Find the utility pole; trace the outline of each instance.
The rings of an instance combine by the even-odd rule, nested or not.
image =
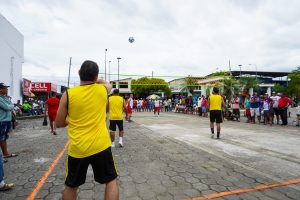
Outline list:
[[[120,88],[119,77],[119,60],[122,58],[118,57],[117,56],[118,62],[118,90]]]
[[[109,61],[109,70],[108,74],[109,72],[108,77],[110,83],[110,71],[111,61]]]
[[[72,62],[72,57],[70,57],[69,66],[68,80],[68,89],[69,87],[70,77],[70,73]]]
[[[107,80],[106,77],[106,57],[107,49],[105,49],[105,82]]]

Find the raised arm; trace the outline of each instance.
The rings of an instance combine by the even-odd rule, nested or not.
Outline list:
[[[56,127],[59,128],[66,127],[68,125],[67,118],[67,112],[68,114],[67,107],[67,96],[66,92],[64,92],[60,101],[59,107],[57,112],[56,119],[55,124],[56,122]]]
[[[97,82],[99,84],[103,84],[107,90],[108,95],[109,94],[112,88],[112,85],[109,83],[101,79],[98,79]]]

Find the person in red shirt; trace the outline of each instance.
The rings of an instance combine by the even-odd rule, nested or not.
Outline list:
[[[45,103],[45,114],[46,116],[48,110],[48,115],[50,123],[51,131],[52,134],[55,135],[56,135],[56,126],[54,122],[55,122],[57,112],[59,105],[60,100],[57,98],[56,93],[52,93],[52,97],[48,99],[47,100]]]
[[[147,102],[144,98],[143,100],[143,110],[144,112],[147,111]]]
[[[287,110],[289,105],[291,101],[288,97],[287,98],[283,92],[281,95],[281,97],[278,102],[278,107],[282,121],[282,126],[286,126],[288,124],[287,115]]]

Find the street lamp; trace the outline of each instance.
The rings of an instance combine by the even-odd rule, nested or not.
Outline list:
[[[110,67],[111,61],[109,61],[109,75],[108,73],[109,77],[109,83],[110,81]]]
[[[105,82],[106,80],[106,57],[107,49],[105,49]]]
[[[122,58],[118,57],[117,56],[118,62],[118,90],[120,88],[119,79],[119,60]]]
[[[238,65],[240,69],[240,79],[242,75],[241,69],[242,65],[240,65],[242,64]]]
[[[256,80],[257,78],[257,65],[255,64],[249,64],[247,65],[255,66],[256,74]]]

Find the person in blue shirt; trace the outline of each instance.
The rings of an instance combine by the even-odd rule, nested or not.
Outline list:
[[[260,123],[261,118],[260,111],[260,98],[258,97],[256,92],[254,93],[253,94],[253,95],[250,100],[250,107],[251,105],[250,109],[252,121],[252,123],[256,124],[255,123],[255,117],[256,115],[258,120]]]
[[[8,133],[11,127],[12,114],[11,113],[14,107],[10,100],[7,96],[8,87],[4,83],[0,83],[0,144],[2,152],[0,154],[0,191],[10,190],[14,187],[14,183],[5,183],[4,180],[4,167],[3,165],[4,161],[2,153],[5,155],[3,156],[7,158],[9,157],[16,156],[16,154],[9,154],[7,150],[7,143],[6,141],[8,137]]]

